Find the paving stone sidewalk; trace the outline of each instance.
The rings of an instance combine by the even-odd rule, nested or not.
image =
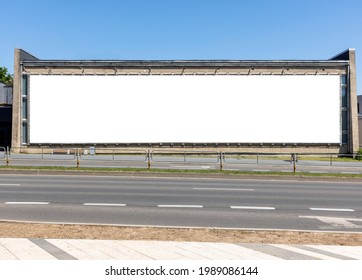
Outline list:
[[[255,244],[245,243],[241,244],[196,242],[140,241],[102,240],[47,239],[24,239],[0,238],[0,260],[108,260],[112,259],[119,260],[284,260],[362,260],[362,246],[338,246],[316,245],[294,245],[272,244]]]

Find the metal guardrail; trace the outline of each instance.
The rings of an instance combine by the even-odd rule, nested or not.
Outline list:
[[[189,162],[205,164],[214,164],[220,162],[220,152],[206,151],[190,151],[184,150],[186,151],[177,151],[157,150],[153,150],[155,151],[150,151],[151,161],[154,162],[170,163],[179,162]]]
[[[77,148],[67,149],[59,149],[45,148],[41,148],[39,153],[34,153],[26,152],[26,153],[21,150],[19,150],[21,152],[14,152],[19,149],[13,148],[9,150],[9,159],[12,160],[12,159],[21,160],[37,159],[46,160],[55,160],[53,161],[60,160],[75,160],[77,156]]]
[[[293,164],[293,154],[289,153],[266,153],[234,152],[224,152],[224,162],[228,164],[255,164],[257,165],[259,164],[270,163],[272,160],[274,165],[289,165]]]
[[[98,150],[95,149],[91,151],[90,149],[80,149],[80,160],[98,161],[102,161],[128,162],[132,161],[137,162],[143,162],[147,161],[148,155],[148,151],[133,150],[117,148],[102,148]]]
[[[302,154],[298,154],[297,163],[297,164],[302,166],[303,165],[313,166],[317,160],[319,164],[324,163],[323,165],[328,166],[342,166],[355,165],[356,161],[350,162],[346,161],[342,161],[339,159],[343,158],[347,158],[354,159],[356,156],[356,154],[339,154],[333,153],[335,154],[329,153],[331,154],[315,153],[314,154],[308,153],[300,153]]]
[[[32,149],[0,147],[0,159],[5,161],[7,167],[14,162],[18,165],[32,164],[31,160],[45,162],[49,165],[57,166],[62,164],[69,166],[69,162],[73,162],[79,168],[83,161],[83,165],[90,162],[98,162],[102,164],[109,162],[121,163],[126,162],[140,163],[144,162],[148,169],[157,164],[170,163],[192,164],[206,164],[219,166],[219,170],[223,170],[225,165],[271,165],[290,166],[295,173],[298,166],[310,166],[317,165],[321,166],[356,167],[356,161],[350,162],[342,162],[338,159],[342,156],[354,158],[356,155],[347,154],[345,155],[329,153],[330,154],[312,153],[259,153],[223,151],[218,152],[214,151],[194,151],[186,150],[182,151],[160,150],[133,150],[122,148],[97,148],[89,147],[92,149],[78,148],[51,148],[45,147]]]

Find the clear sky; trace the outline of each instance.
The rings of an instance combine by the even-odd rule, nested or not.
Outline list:
[[[268,59],[327,59],[349,48],[355,48],[357,59],[357,88],[361,95],[362,69],[362,1],[358,0],[343,1],[329,0],[215,0],[68,0],[55,1],[44,0],[0,0],[1,35],[0,40],[0,66],[6,66],[12,74],[13,68],[13,48],[21,48],[41,59],[198,59]]]

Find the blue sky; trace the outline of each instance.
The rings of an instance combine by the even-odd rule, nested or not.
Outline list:
[[[33,1],[18,0],[14,1],[0,0],[0,15],[2,26],[2,34],[0,38],[0,65],[8,68],[12,74],[13,68],[13,48],[21,48],[42,59],[244,59],[327,59],[349,48],[356,48],[358,85],[362,80],[362,31],[362,1],[358,0],[347,1],[325,0],[281,0],[271,1],[221,0],[109,0],[95,1],[91,0]]]

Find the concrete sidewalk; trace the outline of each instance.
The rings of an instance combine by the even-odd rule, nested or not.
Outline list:
[[[63,239],[24,239],[0,238],[0,260],[109,260],[113,259],[118,260],[284,260],[362,260],[362,246],[338,246],[316,245],[293,245],[271,244],[253,244],[245,243],[241,244],[196,242],[136,241],[104,240],[85,240]]]

